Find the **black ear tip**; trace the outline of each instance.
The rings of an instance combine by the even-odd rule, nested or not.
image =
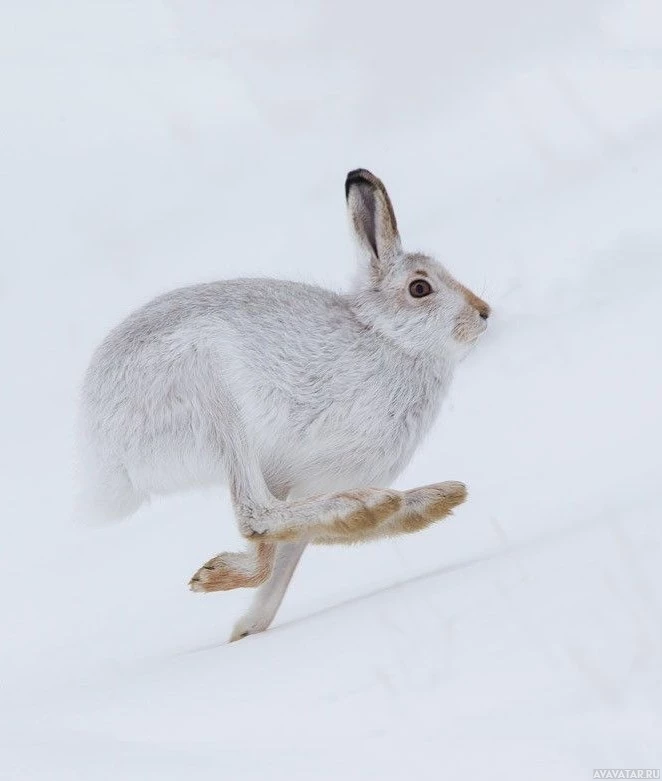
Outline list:
[[[354,184],[363,183],[374,185],[376,177],[371,172],[366,169],[359,168],[352,170],[347,174],[345,182],[345,189],[346,199],[349,195],[350,188]]]

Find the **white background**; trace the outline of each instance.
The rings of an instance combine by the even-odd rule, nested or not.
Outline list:
[[[662,376],[662,9],[658,1],[514,0],[235,3],[198,0],[111,2],[0,2],[0,492],[0,779],[61,781],[207,779],[589,779],[594,768],[662,766],[661,384]],[[239,275],[268,275],[312,281],[342,290],[355,271],[344,213],[343,181],[347,169],[368,166],[388,183],[406,248],[432,251],[495,309],[488,333],[460,369],[439,422],[399,483],[403,487],[452,478],[468,482],[471,499],[453,518],[419,536],[357,548],[307,551],[272,632],[228,646],[224,640],[251,596],[246,591],[200,597],[187,592],[186,581],[204,559],[240,545],[226,493],[179,496],[154,503],[125,524],[96,532],[72,525],[74,412],[80,379],[94,346],[130,310],[172,286]]]

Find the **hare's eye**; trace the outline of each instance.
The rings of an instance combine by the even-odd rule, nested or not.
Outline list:
[[[421,279],[418,279],[411,282],[409,286],[409,291],[412,297],[421,298],[429,295],[432,291],[431,285],[425,280]]]

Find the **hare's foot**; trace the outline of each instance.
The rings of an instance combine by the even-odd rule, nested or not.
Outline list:
[[[294,543],[281,543],[277,545],[271,574],[268,580],[256,590],[249,609],[236,623],[231,634],[230,641],[238,640],[248,635],[259,633],[265,630],[271,625],[283,598],[301,555],[306,547],[306,541],[298,541]]]
[[[265,582],[271,574],[275,550],[275,546],[265,542],[260,542],[255,545],[253,550],[242,552],[228,552],[217,555],[204,564],[193,576],[189,583],[189,587],[192,591],[205,593],[243,588],[254,588]]]
[[[250,520],[242,525],[242,531],[247,536],[270,542],[277,542],[312,539],[321,535],[344,536],[359,536],[380,525],[400,508],[404,496],[398,491],[373,488],[360,488],[343,492],[283,503],[264,511],[255,523]],[[246,531],[246,526],[251,527],[255,537]]]
[[[350,544],[378,539],[382,537],[396,536],[414,533],[423,529],[449,515],[455,507],[464,502],[467,496],[466,486],[460,482],[448,481],[413,489],[402,492],[402,503],[398,510],[375,527],[352,534],[339,534],[335,533],[321,534],[311,540],[315,544]]]
[[[455,481],[448,481],[404,491],[404,500],[402,509],[385,525],[394,527],[392,533],[412,533],[425,528],[429,525],[448,516],[454,508],[463,503],[467,497],[467,490],[465,484]]]

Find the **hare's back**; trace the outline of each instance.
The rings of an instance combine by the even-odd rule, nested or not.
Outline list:
[[[142,400],[147,385],[151,395],[172,393],[175,386],[180,393],[194,396],[207,375],[212,387],[218,387],[222,372],[225,386],[230,378],[225,370],[231,365],[241,368],[253,368],[258,375],[264,370],[271,376],[276,372],[296,373],[314,356],[320,357],[344,350],[351,341],[352,320],[341,297],[324,289],[300,283],[267,279],[239,279],[197,285],[168,292],[140,308],[109,333],[94,355],[85,379],[83,399],[92,404],[117,403],[116,395],[122,396],[122,403],[137,396]]]
[[[108,461],[121,465],[145,491],[165,491],[218,478],[219,429],[231,424],[234,406],[269,425],[269,418],[283,408],[272,401],[291,397],[308,377],[310,357],[328,355],[328,342],[341,338],[349,321],[341,297],[317,287],[285,281],[241,279],[193,286],[163,294],[129,316],[107,336],[95,353],[86,375],[81,396],[80,432],[83,448],[95,464]]]
[[[347,317],[347,310],[342,298],[334,293],[312,285],[275,279],[238,279],[201,284],[173,290],[154,299],[130,315],[108,335],[93,358],[92,362],[107,361],[120,364],[138,352],[158,350],[166,345],[171,356],[175,347],[186,348],[224,337],[229,329],[237,331],[242,342],[275,340],[282,345],[294,334],[307,335],[314,340],[336,330]]]
[[[339,295],[314,285],[275,279],[250,279],[246,278],[201,284],[175,290],[158,297],[140,309],[125,321],[126,327],[140,329],[145,336],[159,336],[190,326],[202,335],[206,335],[218,325],[225,323],[242,328],[243,332],[265,334],[264,329],[268,327],[269,333],[281,331],[284,337],[293,330],[311,334],[311,325],[326,331],[333,330],[347,315],[346,305]]]

